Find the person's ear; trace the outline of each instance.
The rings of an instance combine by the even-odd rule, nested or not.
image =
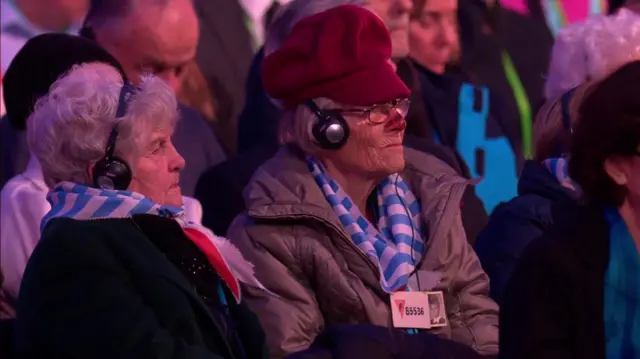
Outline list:
[[[615,183],[620,186],[626,186],[628,182],[629,178],[629,159],[625,158],[621,156],[616,156],[605,159],[604,166],[605,171],[610,178]]]
[[[92,161],[89,166],[88,169],[88,174],[91,181],[94,181],[93,175],[93,171],[95,167],[96,163],[95,161]]]

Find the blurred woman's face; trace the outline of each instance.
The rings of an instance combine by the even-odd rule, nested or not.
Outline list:
[[[142,194],[155,202],[162,205],[182,206],[182,199],[181,190],[179,185],[180,171],[184,168],[185,164],[184,160],[177,151],[171,141],[171,130],[164,130],[152,133],[149,141],[142,152],[142,156],[136,160],[132,169],[133,177],[129,190]]]
[[[389,30],[392,43],[392,58],[397,59],[402,58],[407,56],[409,51],[408,36],[409,17],[412,8],[412,4],[411,0],[364,0],[364,7],[368,9],[380,17]]]
[[[404,166],[403,138],[406,125],[405,117],[409,106],[409,99],[399,99],[391,102],[366,108],[346,107],[342,110],[342,115],[350,127],[350,135],[346,144],[337,151],[328,151],[323,154],[341,169],[367,177],[384,177],[402,170]]]
[[[427,0],[423,9],[414,9],[414,15],[411,20],[409,32],[410,57],[423,66],[436,73],[443,73],[446,65],[457,50],[459,46],[459,36],[457,24],[457,18],[458,0]]]

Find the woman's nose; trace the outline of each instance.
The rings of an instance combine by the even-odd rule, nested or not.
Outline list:
[[[441,29],[440,34],[440,39],[444,45],[455,45],[458,41],[458,33],[454,25],[450,24],[444,24]]]
[[[403,115],[398,111],[394,109],[390,115],[388,120],[386,122],[386,130],[389,131],[398,132],[402,131],[406,129],[406,121]]]
[[[173,151],[172,156],[169,162],[171,172],[179,172],[183,170],[186,164],[186,163],[184,159],[175,148],[175,147],[172,146]]]
[[[396,0],[396,9],[397,7],[399,13],[406,13],[411,11],[413,7],[413,4],[411,0]]]
[[[186,164],[186,162],[182,156],[178,154],[175,162],[176,162],[174,167],[175,171],[182,171],[184,168]]]

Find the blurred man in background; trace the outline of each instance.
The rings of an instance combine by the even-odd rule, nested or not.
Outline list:
[[[121,63],[129,80],[136,85],[142,73],[152,73],[164,79],[173,88],[176,93],[180,93],[183,77],[187,66],[195,58],[199,35],[198,19],[191,0],[158,1],[154,0],[93,0],[81,34],[95,40]],[[184,196],[192,196],[199,177],[208,168],[224,160],[226,156],[213,132],[201,115],[191,108],[180,104],[181,119],[178,123],[173,136],[173,141],[178,151],[186,159],[186,166],[181,177],[181,188]]]
[[[264,41],[267,28],[279,8],[287,4],[291,0],[193,0],[200,23],[201,32],[196,59],[213,103],[215,117],[212,121],[217,133],[229,152],[234,154],[236,150],[237,120],[245,101],[245,82],[254,54]],[[198,101],[198,95],[193,97]],[[203,91],[197,91],[202,95]]]

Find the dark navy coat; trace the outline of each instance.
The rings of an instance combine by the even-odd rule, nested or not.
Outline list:
[[[575,193],[560,184],[543,165],[534,161],[527,161],[518,185],[519,196],[504,204],[498,206],[490,218],[487,227],[478,235],[475,245],[475,249],[485,271],[490,278],[491,297],[500,304],[505,287],[517,265],[525,248],[535,239],[542,235],[545,229],[553,223],[552,208],[558,203],[574,200]]]

